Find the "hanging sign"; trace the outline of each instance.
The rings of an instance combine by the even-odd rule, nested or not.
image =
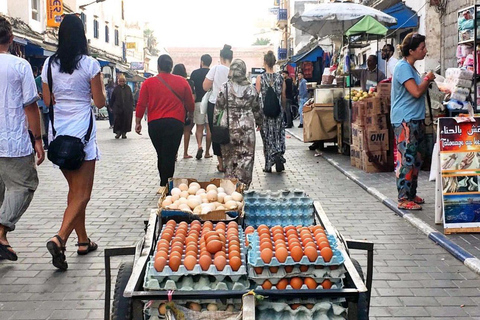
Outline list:
[[[480,118],[475,117],[475,122],[465,122],[459,123],[453,118],[439,118],[438,128],[439,132],[440,160],[442,183],[444,232],[447,234],[453,233],[480,232],[480,190],[479,186],[480,180]]]
[[[126,42],[126,49],[136,49],[136,42]]]
[[[62,19],[63,11],[63,0],[46,0],[47,23],[47,27],[59,27],[60,24]]]

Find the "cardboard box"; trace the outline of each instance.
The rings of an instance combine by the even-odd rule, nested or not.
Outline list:
[[[364,123],[366,128],[379,130],[388,129],[388,122],[387,115],[383,114],[377,114],[373,115],[366,115],[364,119]]]
[[[362,151],[361,154],[362,168],[365,172],[369,173],[376,172],[381,172],[390,171],[390,167],[388,163],[387,155],[387,151]]]
[[[355,124],[360,126],[364,126],[365,106],[365,101],[363,100],[361,101],[356,101],[352,103],[351,116],[352,120],[352,124]]]
[[[351,146],[350,149],[350,153],[351,165],[353,166],[361,169],[361,158],[360,160],[361,154],[360,150],[353,146]]]
[[[390,97],[391,95],[391,83],[379,83],[377,86],[377,92],[380,97]]]
[[[303,109],[303,115],[304,121],[303,134],[304,142],[312,142],[316,141],[336,139],[337,135],[337,123],[333,116],[333,107],[319,107],[305,106]]]
[[[371,115],[386,114],[390,113],[390,104],[388,104],[388,105],[384,103],[382,105],[382,98],[376,97],[375,98],[371,98],[367,99],[364,100],[365,104],[365,115]],[[389,102],[390,98],[384,98],[383,98],[385,103],[386,99],[388,99]]]
[[[364,127],[356,124],[352,124],[351,128],[352,136],[352,144],[355,148],[359,150],[363,150],[364,146]]]
[[[387,151],[389,148],[389,132],[387,129],[381,130],[373,130],[369,129],[365,131],[364,136],[363,147],[359,150],[366,151]]]

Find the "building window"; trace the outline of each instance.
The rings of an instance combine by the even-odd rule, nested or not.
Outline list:
[[[109,28],[107,24],[105,27],[105,42],[108,43],[109,41]]]
[[[94,19],[94,31],[93,29],[94,33],[94,38],[98,39],[99,37],[99,25],[98,20]]]
[[[117,29],[116,28],[114,33],[115,35],[115,46],[119,46],[119,30]]]
[[[40,11],[40,4],[39,0],[31,0],[32,14],[32,19],[35,20],[40,21],[39,13]]]
[[[83,24],[85,33],[87,33],[87,16],[82,12],[80,15],[81,20]]]

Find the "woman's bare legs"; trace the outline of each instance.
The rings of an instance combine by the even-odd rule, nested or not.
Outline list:
[[[191,158],[193,157],[188,154],[189,140],[190,142],[191,131],[193,127],[193,122],[189,125],[185,125],[184,128],[184,154],[183,158],[186,159]]]

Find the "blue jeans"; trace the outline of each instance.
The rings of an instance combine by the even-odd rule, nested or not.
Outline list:
[[[303,109],[304,105],[308,100],[308,98],[299,98],[299,110],[300,120],[300,124],[303,124]]]

